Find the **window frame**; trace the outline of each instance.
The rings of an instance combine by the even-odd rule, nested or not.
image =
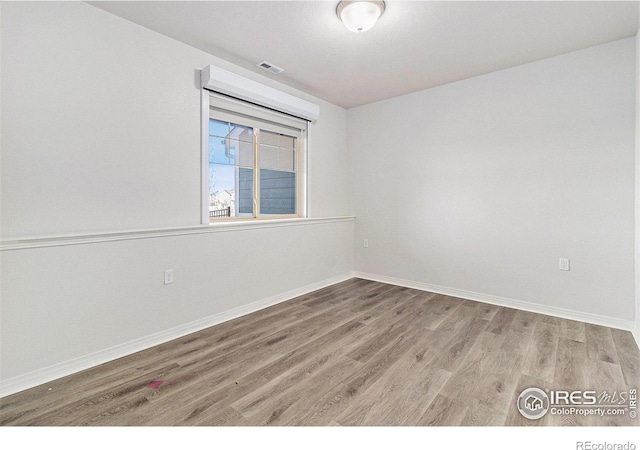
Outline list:
[[[283,219],[307,218],[307,157],[308,135],[308,120],[299,118],[267,108],[204,89],[202,89],[201,132],[202,137],[201,160],[201,222],[206,225],[235,221],[263,221]],[[210,218],[209,213],[210,196],[209,185],[209,119],[232,123],[253,128],[253,215],[244,217],[224,217]],[[296,177],[295,192],[296,214],[261,214],[260,209],[260,143],[259,138],[260,130],[285,134],[296,138],[295,159],[295,171]]]

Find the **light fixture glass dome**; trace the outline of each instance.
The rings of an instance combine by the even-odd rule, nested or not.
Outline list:
[[[337,15],[343,22],[347,29],[353,32],[359,33],[364,32],[372,28],[384,11],[385,5],[383,1],[342,1],[338,4],[337,11]]]

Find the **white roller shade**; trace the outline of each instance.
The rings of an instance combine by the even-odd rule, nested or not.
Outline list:
[[[203,88],[212,91],[278,111],[313,122],[319,118],[320,109],[318,105],[299,98],[262,84],[212,65],[210,65],[201,70],[201,83]]]

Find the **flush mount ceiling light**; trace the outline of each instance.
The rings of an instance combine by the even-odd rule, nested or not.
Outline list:
[[[385,5],[384,1],[353,1],[343,0],[338,4],[336,12],[338,16],[343,22],[347,29],[353,32],[358,33],[364,32],[372,28],[383,13],[385,9]]]

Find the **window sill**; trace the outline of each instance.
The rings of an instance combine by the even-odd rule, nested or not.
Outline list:
[[[0,251],[75,245],[141,239],[148,239],[173,236],[191,235],[259,229],[274,228],[354,221],[355,216],[337,216],[335,217],[304,218],[228,221],[190,227],[140,230],[132,231],[94,234],[41,237],[0,241]]]

